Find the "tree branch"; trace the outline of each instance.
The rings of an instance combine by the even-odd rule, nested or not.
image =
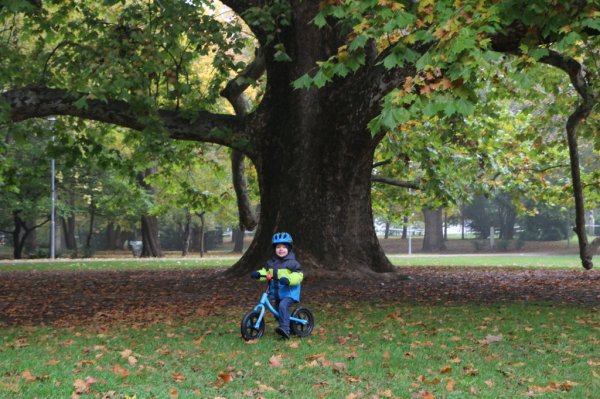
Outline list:
[[[382,183],[399,187],[420,190],[420,186],[417,182],[405,181],[397,180],[392,178],[381,176],[371,175],[371,181],[374,182]]]
[[[255,58],[240,75],[230,81],[221,93],[232,105],[236,113],[240,117],[244,117],[249,111],[250,107],[248,102],[243,93],[250,86],[250,81],[254,81],[264,74],[266,66],[263,52],[260,48],[256,50]],[[245,174],[244,156],[238,151],[234,150],[231,155],[232,175],[233,183],[236,194],[238,208],[240,227],[241,230],[253,230],[258,223],[257,218],[251,207],[251,202],[248,194],[247,185]]]
[[[590,77],[584,67],[584,66],[574,59],[563,55],[554,51],[550,51],[548,55],[541,58],[540,62],[557,67],[567,73],[572,84],[581,98],[581,102],[569,117],[566,124],[566,130],[571,167],[571,173],[573,185],[573,192],[575,203],[575,231],[578,237],[579,248],[581,261],[584,268],[590,270],[593,266],[592,258],[600,243],[595,239],[593,243],[589,244],[587,238],[587,233],[585,227],[585,210],[583,190],[580,172],[580,165],[578,149],[577,127],[590,113],[595,103],[595,97],[589,82]]]
[[[53,115],[67,115],[99,121],[141,131],[148,127],[152,123],[156,123],[143,115],[135,112],[129,104],[123,101],[115,100],[109,100],[105,101],[87,98],[84,103],[75,104],[88,96],[84,93],[72,93],[65,90],[42,87],[29,87],[7,91],[1,94],[0,98],[6,102],[10,109],[10,119],[15,122],[38,117],[47,117]],[[181,112],[169,110],[159,110],[157,114],[164,128],[171,138],[185,140],[215,143],[239,150],[250,156],[254,155],[253,139],[245,133],[245,127],[244,120],[232,115],[216,114],[204,111],[196,113],[193,120],[183,116]]]

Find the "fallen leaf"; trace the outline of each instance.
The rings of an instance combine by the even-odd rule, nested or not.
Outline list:
[[[29,370],[26,370],[21,373],[21,377],[25,379],[27,381],[32,382],[30,381],[34,381],[38,378],[32,374]]]
[[[279,368],[283,367],[282,360],[282,355],[272,355],[269,360],[270,364],[270,368]]]
[[[456,382],[452,379],[450,377],[447,382],[445,387],[448,392],[453,392],[455,387]]]
[[[123,358],[127,358],[133,354],[132,350],[128,349],[126,349],[118,353],[120,353],[120,354]]]
[[[434,399],[436,398],[434,394],[431,392],[427,390],[422,390],[418,392],[416,392],[412,397],[411,395],[411,399]]]
[[[171,375],[173,380],[176,382],[180,382],[185,381],[186,378],[185,377],[182,373],[173,372]]]
[[[127,378],[129,375],[129,370],[126,369],[117,364],[113,366],[112,371],[116,374],[122,378]]]
[[[233,381],[234,377],[231,373],[226,372],[222,372],[218,374],[217,379],[215,385],[218,387],[222,387],[228,383],[232,381]]]
[[[452,371],[452,367],[450,366],[444,366],[440,371],[441,374],[444,374],[449,372]]]
[[[76,394],[81,394],[89,392],[90,385],[87,383],[82,379],[77,379],[73,384],[75,391]]]
[[[500,342],[503,340],[503,336],[501,335],[496,335],[498,336],[493,335],[489,335],[487,336],[486,336],[485,340],[487,343],[488,344],[495,342]]]

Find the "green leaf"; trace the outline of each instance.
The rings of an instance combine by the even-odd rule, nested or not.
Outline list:
[[[548,55],[549,54],[549,50],[544,48],[536,48],[530,50],[529,55],[536,60],[538,60],[543,57]]]
[[[427,67],[432,65],[433,61],[430,53],[428,52],[422,55],[416,63],[416,66],[418,70],[423,70]]]
[[[365,46],[366,43],[369,38],[367,35],[361,34],[356,37],[350,44],[348,48],[350,51],[354,51]]]
[[[322,70],[319,70],[313,79],[314,84],[319,88],[320,88],[324,87],[326,83],[330,80],[323,72]]]
[[[88,107],[87,100],[87,96],[83,96],[73,103],[73,104],[76,108],[81,109],[87,109]]]
[[[318,13],[314,19],[313,18],[313,23],[320,28],[323,28],[326,24],[326,19],[323,13]]]
[[[386,69],[391,69],[399,65],[400,65],[400,63],[398,59],[398,56],[393,52],[386,56],[383,61],[383,64]]]
[[[294,89],[305,89],[310,88],[313,82],[313,80],[308,74],[304,74],[299,78],[295,80],[292,84]]]
[[[450,116],[451,116],[457,111],[454,101],[449,101],[445,103],[444,110],[443,110],[445,115],[449,117]]]
[[[274,53],[274,60],[280,62],[291,62],[292,60],[286,52],[280,50]]]
[[[470,101],[463,99],[459,99],[459,100],[455,102],[456,108],[457,111],[461,114],[467,116],[467,115],[471,115],[474,111],[475,107],[474,106]]]

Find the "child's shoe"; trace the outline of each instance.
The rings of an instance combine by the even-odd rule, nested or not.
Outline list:
[[[275,330],[275,332],[279,334],[282,338],[287,339],[291,338],[289,332],[280,327],[277,327]]]

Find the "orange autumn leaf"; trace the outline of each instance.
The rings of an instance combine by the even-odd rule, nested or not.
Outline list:
[[[184,375],[181,373],[173,372],[171,375],[174,381],[177,382],[181,382],[185,380],[186,379]]]
[[[412,399],[436,399],[435,395],[431,392],[427,390],[421,390],[412,396]]]
[[[117,364],[113,366],[112,371],[116,374],[122,378],[127,378],[129,375],[129,370],[126,369]]]
[[[272,355],[269,360],[270,364],[270,368],[279,368],[283,367],[282,360],[282,355]]]
[[[215,385],[218,387],[222,387],[228,383],[232,381],[233,381],[234,377],[231,373],[226,372],[222,372],[218,374],[217,379]]]
[[[441,374],[444,374],[449,372],[452,371],[452,367],[450,366],[444,366],[440,371]]]
[[[26,370],[21,373],[21,377],[25,379],[27,381],[34,381],[38,378],[32,374],[29,370]]]

